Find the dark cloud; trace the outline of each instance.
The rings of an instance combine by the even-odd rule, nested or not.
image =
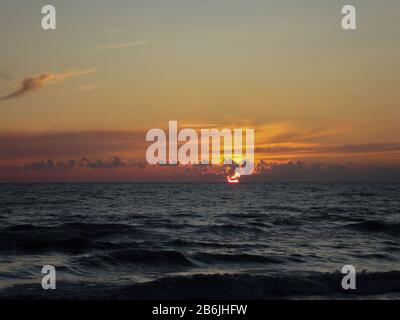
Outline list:
[[[113,157],[112,159],[108,160],[100,159],[93,161],[90,160],[86,158],[82,158],[79,162],[78,164],[80,167],[84,167],[94,169],[104,169],[125,168],[127,167],[132,168],[145,168],[147,164],[143,161],[132,160],[134,161],[121,160],[119,157]]]
[[[257,181],[278,181],[321,182],[345,182],[349,181],[360,182],[372,181],[381,182],[400,182],[400,164],[396,165],[371,165],[367,166],[359,165],[353,163],[337,164],[322,163],[318,164],[308,164],[300,161],[296,162],[280,163],[267,163],[262,161],[256,165],[256,175],[247,178],[250,180]]]
[[[267,147],[256,148],[256,152],[273,154],[274,153],[289,153],[293,154],[300,153],[310,153],[321,154],[342,153],[348,154],[361,153],[373,153],[396,152],[400,152],[400,143],[396,142],[397,143],[383,143],[361,144],[354,144],[331,146],[324,147],[320,146],[299,146],[301,147],[293,146],[274,146],[274,145]]]
[[[49,160],[36,162],[20,166],[4,166],[0,168],[0,177],[7,177],[7,181],[45,181],[50,174],[54,181],[68,181],[71,176],[72,180],[87,181],[97,180],[106,181],[135,181],[139,178],[145,181],[157,181],[161,180],[170,181],[224,181],[231,170],[230,165],[177,165],[173,166],[147,165],[144,160],[124,160],[118,157],[114,157],[110,159],[93,159],[83,158],[64,161]],[[309,164],[304,162],[270,163],[262,161],[255,165],[255,173],[250,176],[242,176],[242,182],[400,182],[400,165],[359,165],[354,163],[334,164],[325,163]],[[125,170],[121,172],[121,168],[130,169],[128,168],[139,169],[141,173],[138,177],[138,171]],[[84,175],[80,175],[83,169]]]
[[[78,160],[74,159],[65,161],[56,161],[50,159],[46,161],[41,161],[32,163],[19,168],[21,169],[42,170],[61,170],[79,168],[102,169],[129,168],[145,168],[147,164],[143,161],[139,161],[135,160],[131,161],[126,160],[122,160],[118,157],[114,157],[110,159],[101,159],[91,160],[85,157]],[[18,168],[14,166],[13,169]]]
[[[26,78],[21,81],[20,88],[10,94],[0,98],[0,101],[5,100],[16,98],[21,96],[31,91],[37,90],[42,87],[47,81],[54,80],[59,80],[63,81],[69,78],[77,77],[93,73],[97,71],[97,68],[92,68],[92,69],[73,71],[69,71],[61,73],[50,73],[42,74],[36,77],[30,77]]]
[[[32,91],[41,88],[46,80],[49,80],[52,76],[49,74],[43,74],[35,78],[26,78],[22,80],[21,84],[19,89],[12,93],[8,95],[1,98],[0,97],[0,101],[2,100],[6,100],[19,97],[20,96],[30,91]]]
[[[33,134],[12,133],[0,132],[0,159],[4,161],[15,160],[50,159],[58,159],[79,158],[83,155],[94,158],[107,158],[111,155],[116,154],[123,156],[129,153],[134,158],[139,158],[143,157],[149,144],[145,140],[145,131],[138,130],[134,131],[113,131],[87,131],[65,132],[52,132]],[[303,155],[346,154],[350,155],[357,154],[371,154],[378,153],[382,154],[387,153],[400,152],[400,142],[394,142],[392,143],[353,144],[330,146],[323,146],[313,145],[307,146],[274,145],[256,148],[254,152],[264,155],[275,155],[284,154],[286,159],[289,157],[296,159],[296,155]]]
[[[109,157],[110,154],[137,153],[144,154],[146,145],[145,137],[145,133],[141,131],[79,131],[81,132],[49,133],[32,134],[8,133],[0,134],[0,160],[7,160],[56,159],[80,158],[84,154],[88,157]]]
[[[36,181],[45,175],[44,171],[49,174],[55,174],[54,180],[63,181],[75,172],[86,171],[101,176],[107,174],[103,180],[111,179],[117,171],[122,175],[114,178],[135,181],[134,173],[129,173],[136,170],[126,170],[131,176],[122,176],[125,170],[113,170],[124,168],[148,168],[140,171],[142,178],[155,179],[159,174],[164,172],[168,173],[168,179],[173,181],[182,178],[190,177],[195,180],[222,179],[233,170],[231,166],[219,165],[163,166],[148,166],[145,161],[124,159],[143,159],[148,144],[145,140],[145,131],[137,131],[86,131],[76,132],[31,134],[9,133],[0,133],[0,159],[3,164],[2,171],[4,182],[7,173],[7,181],[14,181],[13,170],[17,171],[21,180],[25,179],[25,174],[37,174],[31,178]],[[371,165],[370,160],[368,165],[363,161],[364,165],[351,163],[339,164],[324,163],[316,164],[307,159],[307,162],[278,162],[274,163],[262,161],[256,164],[256,175],[243,177],[242,181],[400,181],[400,165]],[[332,146],[274,146],[266,148],[259,148],[255,151],[272,154],[285,154],[294,159],[300,159],[295,156],[303,153],[316,154],[350,154],[352,159],[354,154],[362,154],[361,160],[368,154],[380,153],[380,154],[400,152],[400,143],[375,143],[371,144],[352,144]],[[114,157],[110,158],[110,155],[119,155]],[[60,175],[61,170],[65,176]]]
[[[330,152],[349,153],[372,153],[400,151],[400,143],[375,143],[371,144],[353,144],[337,146],[334,147],[320,148],[321,152],[326,151]]]

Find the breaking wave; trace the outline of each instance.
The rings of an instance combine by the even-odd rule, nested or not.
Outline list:
[[[357,289],[351,292],[343,291],[341,284],[342,275],[338,273],[314,273],[295,275],[269,276],[242,274],[224,274],[202,275],[168,277],[153,281],[128,285],[100,284],[60,283],[58,290],[51,295],[51,299],[130,299],[145,300],[150,299],[171,300],[182,299],[186,300],[201,299],[235,300],[242,299],[249,300],[317,297],[322,298],[333,297],[346,299],[351,298],[363,299],[373,295],[398,295],[400,291],[400,271],[390,271],[392,272],[372,273],[363,272],[358,276]],[[0,290],[0,299],[26,298],[31,299],[43,299],[50,298],[36,285],[19,285]]]

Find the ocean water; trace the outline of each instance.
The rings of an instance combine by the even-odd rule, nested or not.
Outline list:
[[[111,184],[0,184],[0,298],[119,299],[214,299],[383,298],[400,298],[400,184],[312,183],[253,183],[234,185],[219,183],[115,183]],[[342,267],[349,264],[357,269],[357,291],[345,292],[341,289]],[[46,291],[41,288],[42,265],[55,265],[57,272],[57,290]]]

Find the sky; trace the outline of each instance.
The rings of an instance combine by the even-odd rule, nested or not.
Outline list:
[[[68,0],[30,0],[1,0],[0,8],[0,182],[18,181],[125,180],[181,179],[188,174],[186,169],[169,168],[145,169],[143,164],[146,148],[145,133],[152,128],[167,128],[169,120],[177,120],[181,127],[254,128],[256,133],[256,160],[264,163],[261,174],[267,177],[272,165],[287,168],[287,163],[299,163],[309,166],[321,165],[328,169],[333,165],[355,168],[352,172],[380,167],[397,169],[400,164],[400,74],[400,42],[399,38],[400,2],[396,0],[360,0],[356,1],[324,0],[157,0]],[[341,7],[350,3],[357,8],[357,30],[344,31],[341,27]],[[55,5],[57,15],[57,29],[52,31],[41,30],[41,7],[47,4]],[[205,168],[189,173],[200,180],[209,174]],[[378,175],[374,170],[374,176],[385,180],[388,174]],[[311,176],[306,170],[302,177],[306,179]]]

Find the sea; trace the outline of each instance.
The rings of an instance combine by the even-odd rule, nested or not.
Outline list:
[[[223,183],[142,183],[40,184],[0,184],[0,299],[133,299],[137,300],[158,299],[162,300],[187,299],[242,299],[257,300],[280,299],[400,299],[400,184],[356,183],[242,183],[235,185]],[[54,266],[56,273],[56,290],[42,289],[42,268],[46,265]],[[342,288],[343,267],[349,265],[355,268],[356,289],[346,290]]]

